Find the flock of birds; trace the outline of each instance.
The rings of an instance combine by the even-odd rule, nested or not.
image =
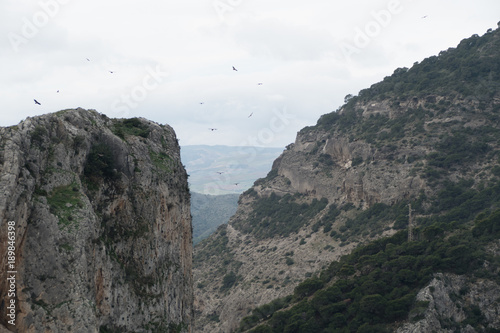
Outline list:
[[[41,105],[40,101],[39,103],[35,98],[34,101],[36,105]],[[114,72],[115,71],[108,70],[109,73],[113,74]],[[88,58],[85,59],[90,62],[91,60]],[[58,90],[55,92],[59,93],[60,91]]]
[[[210,132],[211,130],[212,132],[217,130],[217,128],[209,128]],[[233,66],[232,65],[232,70],[234,71],[238,71],[238,69]],[[216,172],[220,175],[219,176],[223,174],[225,172],[219,171]],[[252,117],[253,113],[252,111],[248,116],[248,118]],[[260,86],[264,84],[261,82],[260,82],[256,84]],[[237,182],[233,185],[237,186],[240,184]],[[203,103],[205,102],[200,102],[201,105],[205,104]]]
[[[34,100],[34,101],[36,105],[40,105],[42,104],[35,99]],[[238,71],[238,69],[233,66],[232,65],[232,70],[234,71]],[[428,16],[429,15],[425,15],[421,17],[422,19],[426,19]],[[217,128],[209,128],[209,130],[213,131],[217,130]],[[114,72],[115,71],[108,70],[109,73],[113,74]],[[253,115],[253,111],[248,117],[249,118]],[[262,85],[264,83],[259,82],[258,85]],[[200,102],[200,105],[203,105],[204,103],[205,102]],[[85,59],[90,62],[91,60],[88,58]],[[57,93],[59,93],[59,90],[57,90]]]
[[[218,129],[217,128],[209,128],[210,131],[214,131]],[[238,71],[238,69],[233,66],[232,67],[233,71]],[[260,82],[256,84],[260,86],[264,84]],[[253,113],[252,111],[249,116],[248,117],[248,118],[252,117]],[[205,102],[200,102],[200,105],[203,105],[204,103]]]
[[[41,105],[41,103],[35,99],[34,100],[35,104],[37,105]],[[238,71],[238,69],[233,66],[232,65],[232,70],[234,71]],[[209,128],[210,131],[215,131],[218,129],[216,128]],[[248,117],[248,118],[252,117],[253,113],[254,112],[251,112]],[[114,72],[115,71],[108,70],[109,73],[113,74]],[[260,86],[264,84],[260,82],[256,84]],[[220,175],[221,175],[225,172],[216,172]],[[239,185],[238,181],[237,183],[234,183],[235,186]],[[200,105],[203,105],[204,103],[205,102],[200,102]],[[88,58],[85,59],[90,62],[91,60]],[[57,90],[57,93],[59,93],[59,90]]]

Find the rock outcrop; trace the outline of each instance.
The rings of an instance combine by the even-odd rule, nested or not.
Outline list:
[[[0,262],[2,269],[0,273],[0,323],[13,332],[114,332],[191,331],[193,294],[192,285],[192,233],[187,175],[180,161],[179,147],[173,128],[141,119],[111,119],[92,110],[75,109],[26,119],[17,125],[0,129]],[[9,294],[7,266],[9,262],[8,251],[8,222],[15,222],[15,260],[9,271],[15,271],[15,295]],[[7,315],[9,302],[15,302],[15,325],[9,324]]]
[[[417,294],[416,301],[425,306],[413,310],[410,314],[410,322],[397,329],[397,333],[440,332],[462,332],[473,333],[477,332],[470,324],[483,324],[483,328],[495,331],[500,330],[500,286],[493,281],[482,279],[470,279],[465,276],[459,275],[437,273],[431,282]]]

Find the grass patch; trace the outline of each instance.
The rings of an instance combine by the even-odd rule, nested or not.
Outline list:
[[[53,189],[47,198],[51,213],[58,217],[59,221],[58,223],[61,228],[68,227],[72,225],[76,226],[78,222],[74,216],[77,209],[83,207],[83,204],[80,197],[79,189],[76,183],[64,186],[60,186]]]
[[[149,154],[152,162],[156,169],[168,173],[172,172],[173,161],[172,158],[165,153],[163,152],[157,153],[151,150],[150,149]]]

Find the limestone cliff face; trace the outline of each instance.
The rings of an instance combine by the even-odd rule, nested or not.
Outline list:
[[[193,293],[192,286],[192,233],[187,175],[181,163],[178,143],[172,128],[142,119],[110,119],[93,111],[75,109],[27,119],[16,126],[0,129],[0,262],[2,269],[0,276],[0,323],[13,332],[114,332],[191,331]],[[16,273],[16,326],[7,324],[6,307],[10,299],[6,283],[7,249],[7,224],[10,220],[16,223],[15,269]]]

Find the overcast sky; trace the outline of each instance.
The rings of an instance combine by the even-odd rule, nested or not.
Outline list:
[[[364,0],[342,1],[312,0],[308,1],[242,0],[185,0],[181,1],[149,0],[138,1],[128,0],[0,0],[0,82],[1,110],[0,127],[13,125],[28,117],[75,107],[94,109],[111,117],[144,117],[159,123],[167,123],[174,128],[182,145],[204,144],[245,145],[283,147],[295,140],[296,133],[303,127],[315,124],[320,115],[336,110],[343,102],[345,94],[354,94],[389,75],[398,67],[411,67],[413,63],[457,45],[463,39],[475,34],[483,35],[489,28],[495,29],[500,18],[500,0]]]

